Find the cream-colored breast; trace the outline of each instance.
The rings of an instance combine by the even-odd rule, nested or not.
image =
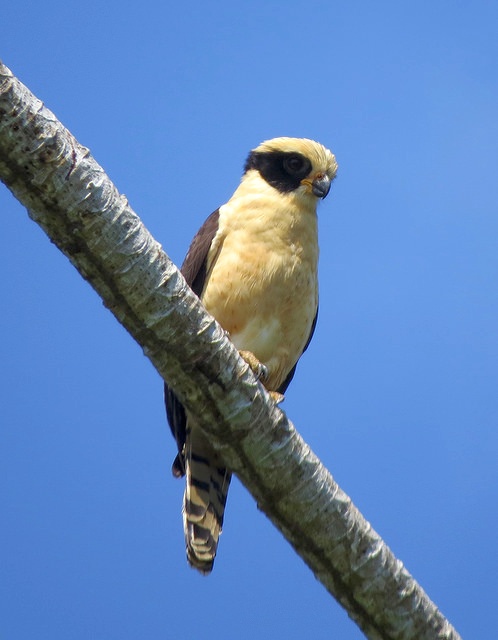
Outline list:
[[[249,350],[268,367],[269,375],[266,385],[270,389],[277,389],[299,358],[308,339],[318,303],[317,267],[318,255],[315,202],[282,195],[269,188],[262,191],[259,183],[257,195],[250,189],[239,187],[230,201],[220,209],[219,229],[208,258],[207,280],[201,297],[207,309],[229,333],[238,350]]]

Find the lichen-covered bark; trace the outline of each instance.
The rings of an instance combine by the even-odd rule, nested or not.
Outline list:
[[[216,322],[208,316],[180,274],[89,153],[23,85],[0,62],[0,177],[40,226],[100,295],[105,304],[138,342],[163,378],[165,378],[210,436],[228,464],[254,496],[258,504],[300,554],[318,578],[370,639],[455,639],[460,637],[346,496],[281,411],[269,399]]]

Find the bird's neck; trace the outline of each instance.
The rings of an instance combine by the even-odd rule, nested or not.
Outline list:
[[[288,241],[293,241],[304,236],[315,237],[317,233],[316,198],[298,190],[288,193],[283,193],[266,183],[257,172],[248,172],[243,178],[239,186],[230,199],[221,209],[225,209],[223,218],[230,221],[230,226],[234,229],[240,226],[245,228],[252,227],[264,227],[267,231],[275,233]]]

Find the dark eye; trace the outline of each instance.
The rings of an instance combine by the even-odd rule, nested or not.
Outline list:
[[[309,169],[309,161],[304,157],[300,155],[296,154],[292,154],[285,157],[284,162],[284,168],[287,173],[294,176],[300,176],[304,177],[308,173]]]

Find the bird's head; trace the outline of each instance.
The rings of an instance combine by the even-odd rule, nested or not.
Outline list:
[[[258,171],[262,178],[272,187],[285,194],[296,193],[306,197],[325,198],[329,191],[331,183],[337,173],[337,163],[333,154],[321,144],[308,139],[281,137],[266,141],[251,151],[246,161],[244,169],[246,174],[251,171]]]

